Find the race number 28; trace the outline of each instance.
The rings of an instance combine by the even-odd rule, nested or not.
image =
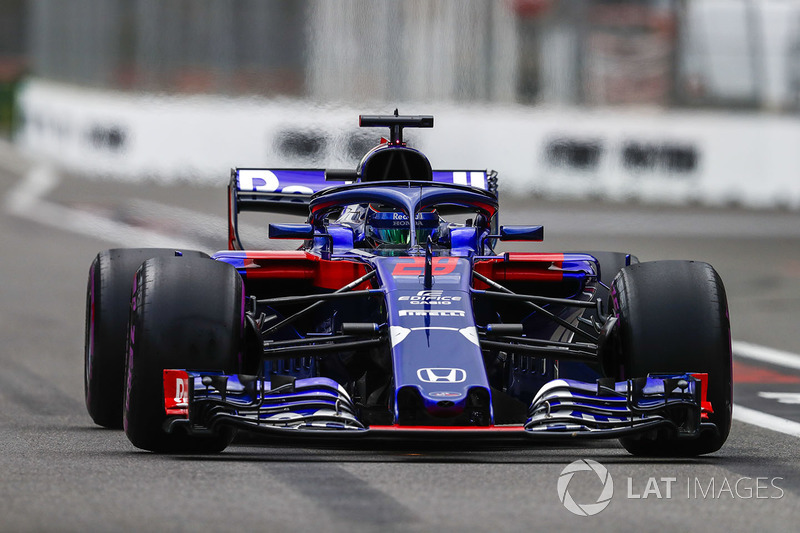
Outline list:
[[[425,257],[414,257],[396,264],[392,273],[393,276],[424,276],[425,262]],[[436,276],[449,274],[453,272],[457,264],[458,259],[454,257],[438,257],[432,259],[432,275]]]

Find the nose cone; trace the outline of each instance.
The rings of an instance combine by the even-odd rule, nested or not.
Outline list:
[[[440,418],[452,418],[462,414],[464,412],[466,401],[466,395],[460,393],[444,391],[433,391],[425,395],[425,407],[428,413],[432,416]]]
[[[397,423],[403,425],[477,426],[490,425],[492,420],[491,403],[489,390],[483,387],[471,387],[465,394],[447,391],[423,391],[421,387],[415,386],[404,386],[397,391]]]
[[[432,288],[423,282],[423,257],[386,257],[376,262],[379,275],[387,287],[386,300],[395,392],[395,416],[398,424],[417,425],[489,425],[492,417],[490,391],[474,317],[470,287],[472,277],[470,260],[454,257],[437,257],[432,274]]]

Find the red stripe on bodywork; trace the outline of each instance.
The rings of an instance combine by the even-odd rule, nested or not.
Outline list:
[[[480,202],[475,202],[474,205],[482,209],[488,213],[490,214],[490,219],[497,211],[497,207],[493,205]]]
[[[310,279],[316,287],[337,290],[367,273],[367,266],[362,263],[344,260],[330,261],[304,251],[247,251],[244,267],[248,279]],[[354,290],[371,289],[370,282],[365,282]]]
[[[247,251],[246,256],[250,259],[304,259],[310,257],[308,256],[315,257],[302,250],[292,250],[290,251]]]
[[[411,426],[389,425],[373,425],[368,428],[371,430],[408,432],[419,431],[456,432],[470,431],[489,432],[524,432],[523,425],[493,426]]]
[[[563,280],[563,275],[561,269],[564,259],[563,254],[545,253],[508,253],[505,257],[480,261],[475,263],[473,270],[497,282],[510,281],[536,281],[559,282]],[[475,284],[475,289],[484,289],[488,286],[476,279]],[[554,266],[556,270],[549,270]]]
[[[516,261],[537,262],[554,263],[556,266],[561,267],[564,260],[564,253],[537,253],[515,252],[508,252],[506,255],[508,261]]]

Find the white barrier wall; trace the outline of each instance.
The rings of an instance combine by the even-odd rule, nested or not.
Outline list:
[[[398,105],[402,114],[434,114],[434,130],[406,130],[407,141],[427,154],[435,168],[489,168],[499,171],[501,190],[521,194],[537,194],[560,197],[630,199],[661,203],[693,202],[714,205],[737,203],[750,207],[800,208],[800,119],[762,114],[726,114],[706,112],[552,109],[410,103]],[[231,166],[280,167],[294,166],[352,168],[364,151],[386,133],[379,129],[358,129],[358,113],[391,113],[393,108],[368,105],[363,108],[328,107],[301,101],[103,92],[33,80],[23,88],[18,101],[25,120],[15,140],[32,155],[49,158],[67,169],[103,178],[173,180],[225,183]]]

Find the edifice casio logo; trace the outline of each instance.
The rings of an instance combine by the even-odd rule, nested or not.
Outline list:
[[[607,469],[598,462],[588,459],[580,459],[569,464],[561,472],[557,485],[557,491],[560,500],[567,510],[579,516],[593,516],[604,510],[609,504],[613,495],[613,480]],[[597,476],[602,484],[602,488],[595,502],[579,504],[573,499],[568,489],[575,473],[580,471],[593,471]]]

